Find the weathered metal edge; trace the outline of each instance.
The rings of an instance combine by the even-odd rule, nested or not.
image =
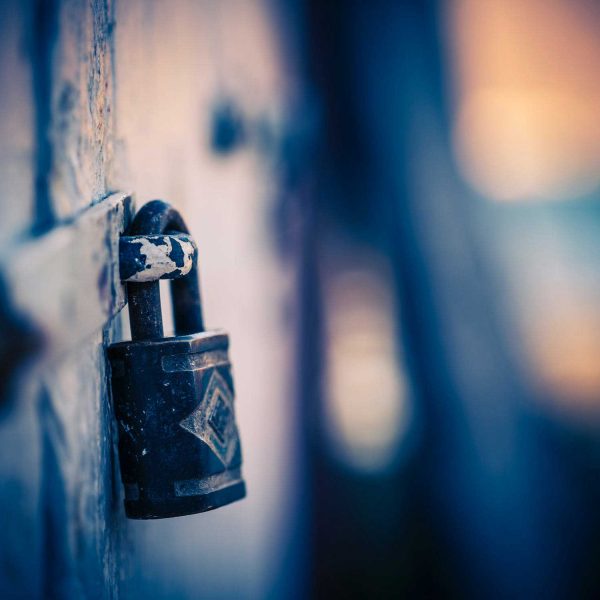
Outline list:
[[[163,234],[128,236],[121,236],[120,241],[120,276],[122,282],[149,282],[161,279],[174,279],[187,275],[192,268],[197,251],[196,244],[189,234],[179,233]]]
[[[4,283],[13,312],[31,325],[44,341],[45,355],[57,356],[69,350],[100,328],[123,308],[126,302],[125,289],[119,278],[119,238],[131,221],[133,213],[133,201],[131,193],[114,193],[95,205],[79,213],[70,221],[53,229],[43,236],[29,239],[11,248],[10,255],[0,256],[0,277]]]

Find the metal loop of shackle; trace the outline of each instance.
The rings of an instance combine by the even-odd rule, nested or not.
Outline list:
[[[196,255],[196,244],[192,237],[187,234],[179,233],[169,234],[152,234],[132,236],[122,235],[119,240],[120,279],[123,283],[136,282],[151,282],[160,279],[175,279],[187,275],[193,266]]]
[[[182,261],[180,268],[174,269],[172,273],[158,276],[171,279],[171,293],[176,336],[194,334],[204,330],[198,276],[197,249],[179,212],[167,203],[159,200],[154,200],[144,205],[135,216],[120,245],[120,259],[121,279],[127,281],[127,290],[132,340],[145,340],[162,338],[164,334],[158,277],[153,281],[135,280],[136,268],[131,266],[132,256],[131,245],[137,241],[147,243],[181,243]]]

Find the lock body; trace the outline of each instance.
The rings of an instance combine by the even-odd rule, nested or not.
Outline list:
[[[114,344],[108,349],[111,370],[112,390],[119,431],[119,451],[121,474],[125,490],[125,508],[128,518],[146,519],[179,516],[208,511],[245,497],[245,486],[241,473],[241,450],[234,409],[234,388],[228,354],[229,337],[219,330],[167,338],[127,341]]]

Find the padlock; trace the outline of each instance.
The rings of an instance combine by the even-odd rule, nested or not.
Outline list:
[[[228,352],[229,336],[221,330],[204,331],[197,273],[197,251],[194,250],[193,266],[187,275],[170,281],[176,336],[163,338],[159,282],[127,283],[127,288],[132,340],[113,344],[107,349],[111,370],[112,392],[119,433],[119,461],[125,492],[125,512],[130,519],[151,519],[187,515],[215,509],[245,497],[245,485],[241,472],[241,449],[234,407],[234,389]],[[134,219],[128,235],[188,233],[178,212],[164,202],[154,201],[143,206]]]

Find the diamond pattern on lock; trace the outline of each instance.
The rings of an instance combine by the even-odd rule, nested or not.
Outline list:
[[[239,442],[233,404],[233,396],[225,381],[215,368],[211,374],[210,379],[202,400],[197,408],[189,415],[179,423],[181,427],[197,437],[209,446],[225,466],[229,465],[235,453]]]

